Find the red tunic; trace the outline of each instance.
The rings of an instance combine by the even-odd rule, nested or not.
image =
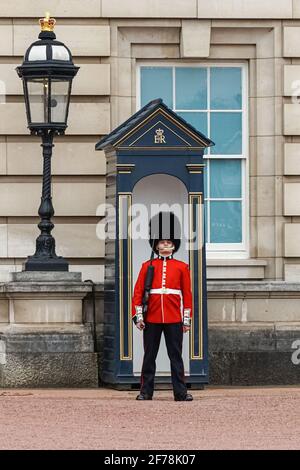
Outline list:
[[[182,321],[183,315],[192,317],[192,302],[191,281],[189,267],[187,263],[174,259],[172,255],[168,257],[159,256],[152,261],[154,268],[154,275],[149,298],[146,321],[150,323],[176,323]],[[132,317],[141,312],[142,300],[144,291],[145,279],[148,265],[150,264],[150,259],[142,264],[134,289],[132,301]]]

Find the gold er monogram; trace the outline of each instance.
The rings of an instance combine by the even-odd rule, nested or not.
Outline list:
[[[155,130],[156,135],[154,136],[154,140],[155,144],[159,144],[166,143],[165,136],[162,134],[164,134],[164,130],[159,128]]]

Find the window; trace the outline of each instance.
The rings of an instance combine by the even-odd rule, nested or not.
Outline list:
[[[246,178],[247,174],[247,127],[246,64],[239,64],[182,65],[178,66],[160,65],[140,65],[138,69],[138,106],[141,107],[151,100],[157,98],[162,98],[165,103],[187,121],[215,142],[215,146],[205,150],[206,167],[205,172],[205,192],[206,235],[207,249],[211,257],[217,257],[228,256],[228,252],[234,257],[247,257],[247,234],[248,230],[247,203],[246,199],[247,191]]]

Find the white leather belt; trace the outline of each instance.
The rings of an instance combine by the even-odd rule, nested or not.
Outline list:
[[[152,294],[175,294],[180,295],[181,307],[180,305],[181,310],[181,314],[183,314],[183,303],[182,292],[180,289],[162,288],[158,288],[156,289],[151,289],[149,293]]]
[[[181,295],[182,293],[183,292],[179,289],[163,288],[158,288],[156,289],[152,289],[151,288],[150,293],[157,294],[177,294]]]

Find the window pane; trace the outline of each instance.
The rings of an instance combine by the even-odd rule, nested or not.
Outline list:
[[[46,49],[46,45],[42,46],[33,46],[30,51],[28,56],[28,60],[30,61],[41,60],[47,60]]]
[[[201,112],[178,112],[177,114],[184,119],[196,129],[202,133],[206,136],[207,136],[207,113]]]
[[[211,154],[242,154],[242,117],[241,113],[220,112],[220,113],[211,112],[211,134],[210,138],[215,142],[215,146],[211,147]]]
[[[33,79],[28,82],[28,94],[30,110],[31,120],[32,123],[48,123],[48,112],[49,90],[49,84],[47,79]]]
[[[68,99],[69,81],[62,81],[56,80],[58,81],[52,79],[51,84],[51,122],[61,123],[66,121],[66,115]]]
[[[211,68],[211,81],[210,79],[211,87],[211,109],[241,109],[242,105],[241,76],[241,68],[235,67],[230,67],[226,68],[220,67]]]
[[[52,59],[55,60],[61,60],[68,61],[70,60],[70,56],[68,50],[63,46],[52,46]]]
[[[242,226],[241,201],[210,201],[210,243],[242,243]]]
[[[172,67],[141,67],[141,106],[143,106],[153,99],[162,98],[164,102],[167,106],[171,108],[173,107],[172,90]]]
[[[175,68],[176,108],[177,109],[207,109],[207,68],[188,68],[182,67],[180,68]]]
[[[213,158],[210,162],[210,198],[241,198],[241,161],[232,159],[228,160],[213,160]]]

